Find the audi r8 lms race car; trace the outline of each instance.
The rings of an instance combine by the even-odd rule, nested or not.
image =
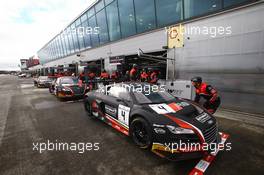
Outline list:
[[[50,87],[51,83],[52,83],[52,79],[47,76],[42,76],[38,77],[38,78],[34,80],[34,84],[39,88],[42,87],[46,88]]]
[[[155,153],[162,157],[175,160],[194,158],[202,156],[205,152],[202,150],[188,150],[176,149],[171,146],[179,143],[216,144],[222,141],[219,133],[216,119],[207,111],[193,102],[180,99],[175,97],[156,85],[151,85],[143,83],[119,83],[117,84],[109,85],[94,91],[88,92],[84,101],[84,107],[90,117],[94,118],[98,118],[107,123],[114,128],[128,136],[131,136],[135,144],[141,148],[150,148]]]
[[[87,91],[87,86],[80,81],[79,80],[78,78],[72,77],[60,77],[56,79],[54,86],[54,92],[55,96],[56,96],[61,99],[74,98],[78,98],[78,97],[82,98],[85,94]]]

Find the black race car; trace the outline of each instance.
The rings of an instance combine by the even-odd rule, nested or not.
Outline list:
[[[63,77],[60,77],[56,79],[53,89],[55,96],[56,96],[61,99],[78,98],[83,98],[86,92],[88,92],[87,86],[81,82],[78,78],[67,76]],[[50,90],[51,92],[51,89]]]
[[[222,140],[218,132],[217,123],[216,119],[204,109],[191,101],[187,101],[182,99],[176,98],[157,85],[152,85],[140,83],[120,83],[101,87],[95,91],[88,92],[85,97],[84,104],[85,109],[90,117],[94,118],[98,118],[109,124],[111,126],[126,135],[131,136],[136,145],[142,148],[150,148],[153,152],[162,157],[175,160],[187,159],[200,157],[209,152],[201,149],[187,149],[189,150],[173,147],[177,144],[182,143],[195,143],[199,145],[205,144],[218,143]]]

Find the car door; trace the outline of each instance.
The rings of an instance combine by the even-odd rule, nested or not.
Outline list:
[[[117,121],[120,124],[126,127],[127,129],[129,126],[129,119],[131,107],[131,98],[129,92],[125,91],[127,90],[121,87],[115,86],[113,87],[111,87],[108,91],[105,99],[104,100],[104,106],[105,114]]]

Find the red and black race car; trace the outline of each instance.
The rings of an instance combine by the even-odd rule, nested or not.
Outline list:
[[[65,77],[61,77],[57,78],[53,85],[51,85],[50,90],[51,93],[54,93],[54,95],[61,99],[74,98],[78,98],[78,97],[82,98],[88,90],[86,85],[82,83],[79,79],[74,77],[67,76]]]
[[[107,123],[114,128],[128,136],[131,136],[136,145],[142,148],[149,148],[159,156],[174,160],[187,159],[201,157],[205,152],[204,150],[188,150],[190,151],[172,148],[175,143],[187,143],[208,144],[221,142],[221,138],[218,132],[217,121],[210,113],[195,103],[181,99],[176,98],[167,92],[161,87],[157,87],[157,85],[152,85],[140,83],[119,83],[117,84],[109,85],[87,93],[84,102],[85,109],[90,117],[94,118],[98,118]]]

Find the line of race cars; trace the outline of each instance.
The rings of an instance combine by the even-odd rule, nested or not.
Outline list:
[[[179,148],[175,149],[168,143],[175,143],[172,145],[183,143],[195,143],[199,145],[208,144],[217,144],[222,142],[222,138],[218,131],[218,125],[215,117],[204,108],[200,106],[196,103],[190,100],[177,98],[166,91],[163,87],[156,84],[152,84],[139,82],[123,82],[119,83],[111,82],[106,83],[99,80],[93,80],[93,82],[83,82],[78,78],[73,76],[57,77],[41,77],[34,79],[34,84],[38,87],[48,87],[50,92],[60,99],[74,98],[76,97],[84,99],[84,108],[88,116],[92,118],[96,118],[105,122],[117,130],[126,135],[131,137],[134,142],[138,147],[152,150],[155,154],[170,160],[178,160],[202,157],[206,154],[210,154],[213,150],[194,149],[183,150]],[[96,84],[92,91],[91,84]]]

